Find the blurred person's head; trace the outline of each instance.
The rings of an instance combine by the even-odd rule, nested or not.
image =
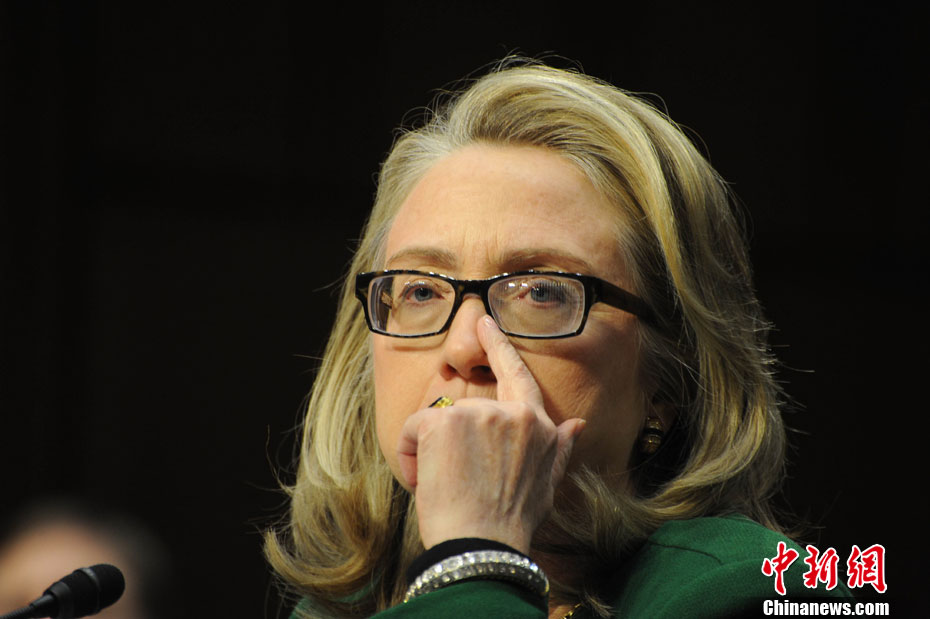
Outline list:
[[[32,603],[53,583],[79,568],[104,563],[115,565],[123,572],[126,583],[125,593],[116,604],[96,615],[102,619],[156,619],[162,615],[160,599],[167,590],[168,558],[162,544],[142,525],[123,515],[72,502],[57,501],[38,504],[20,511],[8,525],[0,542],[0,614],[12,611]]]

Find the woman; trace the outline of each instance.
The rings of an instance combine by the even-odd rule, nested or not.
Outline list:
[[[768,503],[783,474],[785,440],[765,323],[754,295],[744,240],[724,183],[673,123],[646,103],[593,78],[538,65],[501,67],[437,108],[425,126],[400,136],[381,170],[376,200],[344,288],[336,323],[309,404],[287,535],[268,534],[265,553],[276,570],[304,599],[295,616],[529,616],[717,616],[758,610],[762,597],[775,597],[772,582],[759,568],[783,539]],[[795,596],[813,593],[801,585],[799,560],[787,573],[789,592]]]

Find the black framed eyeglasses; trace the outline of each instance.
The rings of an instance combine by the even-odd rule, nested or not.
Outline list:
[[[595,303],[602,302],[652,322],[652,311],[641,298],[599,278],[575,273],[528,271],[501,274],[484,280],[459,280],[437,273],[408,270],[386,270],[359,274],[356,278],[356,295],[363,306],[368,327],[374,333],[403,338],[425,337],[442,333],[448,329],[467,294],[475,294],[481,297],[487,312],[496,322],[502,332],[510,336],[537,339],[551,339],[575,336],[583,331],[590,309]]]

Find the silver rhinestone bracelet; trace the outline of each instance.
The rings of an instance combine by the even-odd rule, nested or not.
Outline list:
[[[420,574],[409,587],[404,598],[404,602],[429,592],[459,581],[471,579],[491,579],[508,581],[522,586],[541,596],[547,596],[549,591],[549,583],[545,574],[534,562],[523,556],[505,551],[488,550],[467,552],[447,558],[433,565]]]

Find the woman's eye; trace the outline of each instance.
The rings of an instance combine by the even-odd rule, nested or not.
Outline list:
[[[530,296],[533,301],[543,303],[553,300],[553,292],[549,287],[536,285],[530,291]]]
[[[427,283],[419,282],[421,283],[412,283],[405,286],[402,299],[404,302],[421,303],[427,302],[439,297],[438,293],[433,286]]]
[[[412,295],[414,299],[421,302],[426,301],[433,297],[434,294],[433,291],[427,288],[420,287],[413,290]]]
[[[527,284],[528,292],[524,295],[530,299],[533,303],[546,304],[562,303],[565,299],[565,293],[562,286],[559,283],[550,281],[538,281]]]

